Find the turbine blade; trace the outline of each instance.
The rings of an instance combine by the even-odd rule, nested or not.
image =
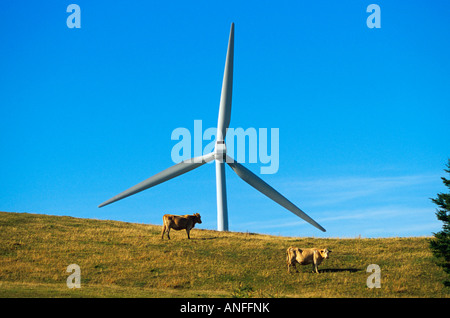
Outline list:
[[[98,206],[99,208],[127,197],[174,178],[180,175],[188,172],[214,159],[214,152],[206,155],[197,157],[183,161],[177,164],[162,171],[155,175],[132,187],[128,189],[106,201]]]
[[[327,231],[310,217],[282,195],[278,192],[256,175],[242,165],[232,159],[231,157],[227,156],[226,161],[227,163],[240,178],[259,191],[274,201],[320,230],[324,232]]]
[[[221,95],[219,112],[217,130],[217,141],[224,141],[228,127],[230,122],[231,116],[232,93],[233,75],[234,46],[234,23],[232,23],[230,31],[228,47],[224,72]]]

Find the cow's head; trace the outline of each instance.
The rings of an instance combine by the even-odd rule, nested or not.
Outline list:
[[[200,224],[202,223],[200,214],[199,213],[195,213],[194,215],[195,219],[195,222]]]
[[[319,251],[321,256],[325,259],[329,258],[329,253],[333,252],[332,251],[328,249],[322,249],[320,250]]]

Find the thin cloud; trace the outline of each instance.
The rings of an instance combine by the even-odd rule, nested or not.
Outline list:
[[[405,175],[407,176],[384,177],[353,177],[355,176],[335,178],[323,179],[307,181],[287,181],[284,185],[287,191],[301,194],[303,198],[307,198],[309,206],[323,206],[346,202],[362,198],[387,193],[392,196],[394,190],[399,190],[411,187],[416,187],[440,180],[439,176],[431,175]]]
[[[435,185],[440,184],[440,176],[428,174],[395,176],[367,177],[352,176],[301,181],[285,180],[279,190],[294,203],[304,210],[310,216],[327,229],[326,235],[355,237],[359,235],[372,236],[427,235],[437,228],[434,213],[434,207],[429,198]],[[264,215],[257,219],[247,222],[239,222],[234,226],[243,231],[250,229],[254,232],[292,236],[303,235],[322,235],[311,230],[309,224],[287,212],[275,218],[271,214],[269,223]]]
[[[422,236],[431,236],[433,232],[439,231],[439,222],[427,222],[429,223],[418,224],[405,226],[387,227],[383,227],[371,228],[364,230],[363,234],[366,236],[370,236],[374,235],[379,236],[410,236],[410,234],[416,232],[425,233],[427,234]]]
[[[378,219],[401,218],[419,216],[426,214],[429,214],[432,209],[428,208],[414,208],[402,206],[384,206],[380,207],[375,207],[355,209],[351,211],[336,210],[326,211],[321,214],[330,216],[317,217],[316,220],[320,223],[330,223],[342,221],[363,220],[368,221]],[[263,220],[243,223],[239,226],[246,227],[254,227],[260,229],[267,229],[283,227],[296,227],[304,225],[309,225],[304,221],[296,218],[294,222],[292,218],[288,219],[284,218],[281,219],[274,219],[269,223]]]

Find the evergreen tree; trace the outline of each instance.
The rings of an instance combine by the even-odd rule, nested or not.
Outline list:
[[[438,207],[436,210],[436,215],[438,219],[443,222],[443,230],[437,233],[433,233],[434,237],[430,242],[430,246],[434,256],[437,258],[438,265],[443,267],[444,271],[450,275],[450,193],[438,193],[437,198],[431,199]],[[450,180],[443,177],[441,177],[445,185],[450,189]],[[448,159],[447,168],[443,170],[450,174],[450,159]],[[445,286],[450,287],[450,280],[447,279],[444,283]]]

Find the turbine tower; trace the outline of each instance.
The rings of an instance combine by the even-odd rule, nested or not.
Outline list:
[[[265,195],[285,208],[325,233],[325,229],[300,209],[278,192],[256,175],[228,155],[226,150],[225,139],[231,116],[233,72],[234,42],[234,23],[232,23],[230,32],[222,86],[217,128],[217,135],[214,152],[208,154],[186,160],[168,168],[115,196],[98,206],[102,207],[152,187],[195,169],[215,159],[216,175],[217,199],[217,225],[219,231],[228,231],[228,218],[225,173],[225,164],[226,162],[240,178]]]

